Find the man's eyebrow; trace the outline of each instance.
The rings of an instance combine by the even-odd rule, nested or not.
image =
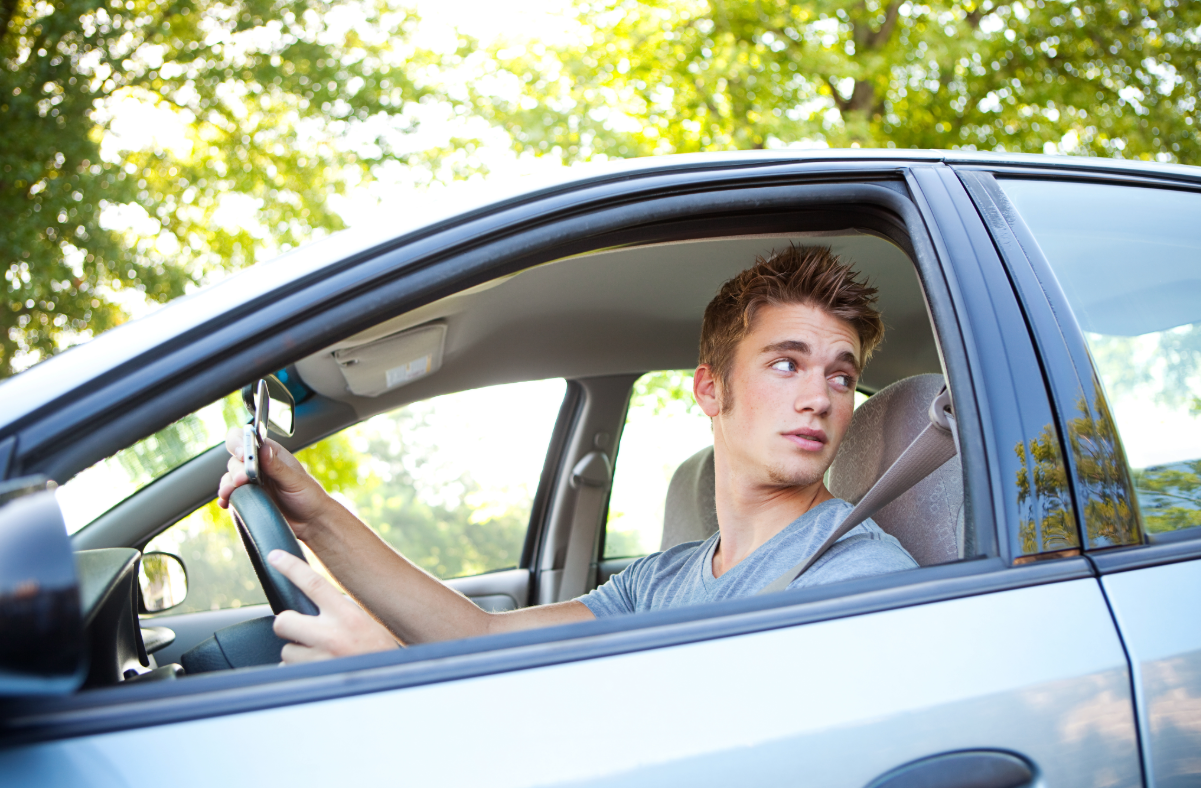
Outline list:
[[[785,351],[797,352],[806,355],[811,354],[811,350],[808,344],[802,341],[794,340],[788,340],[770,344],[762,349],[761,353],[769,353]]]
[[[808,344],[802,341],[794,340],[787,340],[770,344],[762,349],[761,353],[770,353],[787,351],[796,352],[805,355],[811,355],[811,349]],[[849,351],[845,351],[838,356],[837,360],[847,362],[851,364],[857,373],[861,372],[860,363],[854,354]]]

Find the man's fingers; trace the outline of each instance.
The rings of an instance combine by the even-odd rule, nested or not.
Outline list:
[[[324,578],[318,574],[304,561],[282,550],[272,550],[268,556],[268,561],[298,587],[322,611],[331,608],[344,600],[342,594]]]
[[[231,427],[226,436],[225,443],[227,450],[232,456],[240,461],[243,457],[244,446],[243,441],[244,427]]]
[[[333,655],[323,649],[304,646],[293,643],[287,643],[281,651],[281,660],[284,665],[291,665],[330,659]]]
[[[273,625],[273,631],[279,638],[301,645],[310,647],[316,645],[321,635],[321,626],[316,616],[304,615],[291,610],[282,612],[276,616]]]

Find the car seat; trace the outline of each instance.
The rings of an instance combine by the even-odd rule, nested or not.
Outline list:
[[[856,412],[830,471],[828,487],[835,496],[856,504],[929,422],[928,409],[944,384],[942,375],[928,374],[902,379],[871,396]],[[885,531],[897,538],[920,565],[924,566],[962,559],[969,551],[964,524],[964,497],[960,459],[958,454],[871,517]],[[713,447],[707,447],[683,462],[674,473],[666,495],[662,550],[687,541],[705,540],[717,530],[713,456]]]

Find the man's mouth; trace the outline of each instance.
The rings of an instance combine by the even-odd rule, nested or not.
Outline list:
[[[784,437],[792,442],[799,448],[806,451],[818,451],[822,450],[827,442],[826,434],[822,430],[802,428],[784,434]]]

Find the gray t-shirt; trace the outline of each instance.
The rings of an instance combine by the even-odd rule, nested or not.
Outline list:
[[[809,510],[719,578],[713,577],[712,558],[720,536],[719,532],[702,542],[690,542],[640,558],[603,585],[579,599],[599,618],[620,614],[686,606],[754,595],[817,549],[854,507],[841,499],[831,499]],[[894,537],[887,534],[869,519],[845,534],[816,563],[789,585],[790,590],[915,568],[917,564]]]

